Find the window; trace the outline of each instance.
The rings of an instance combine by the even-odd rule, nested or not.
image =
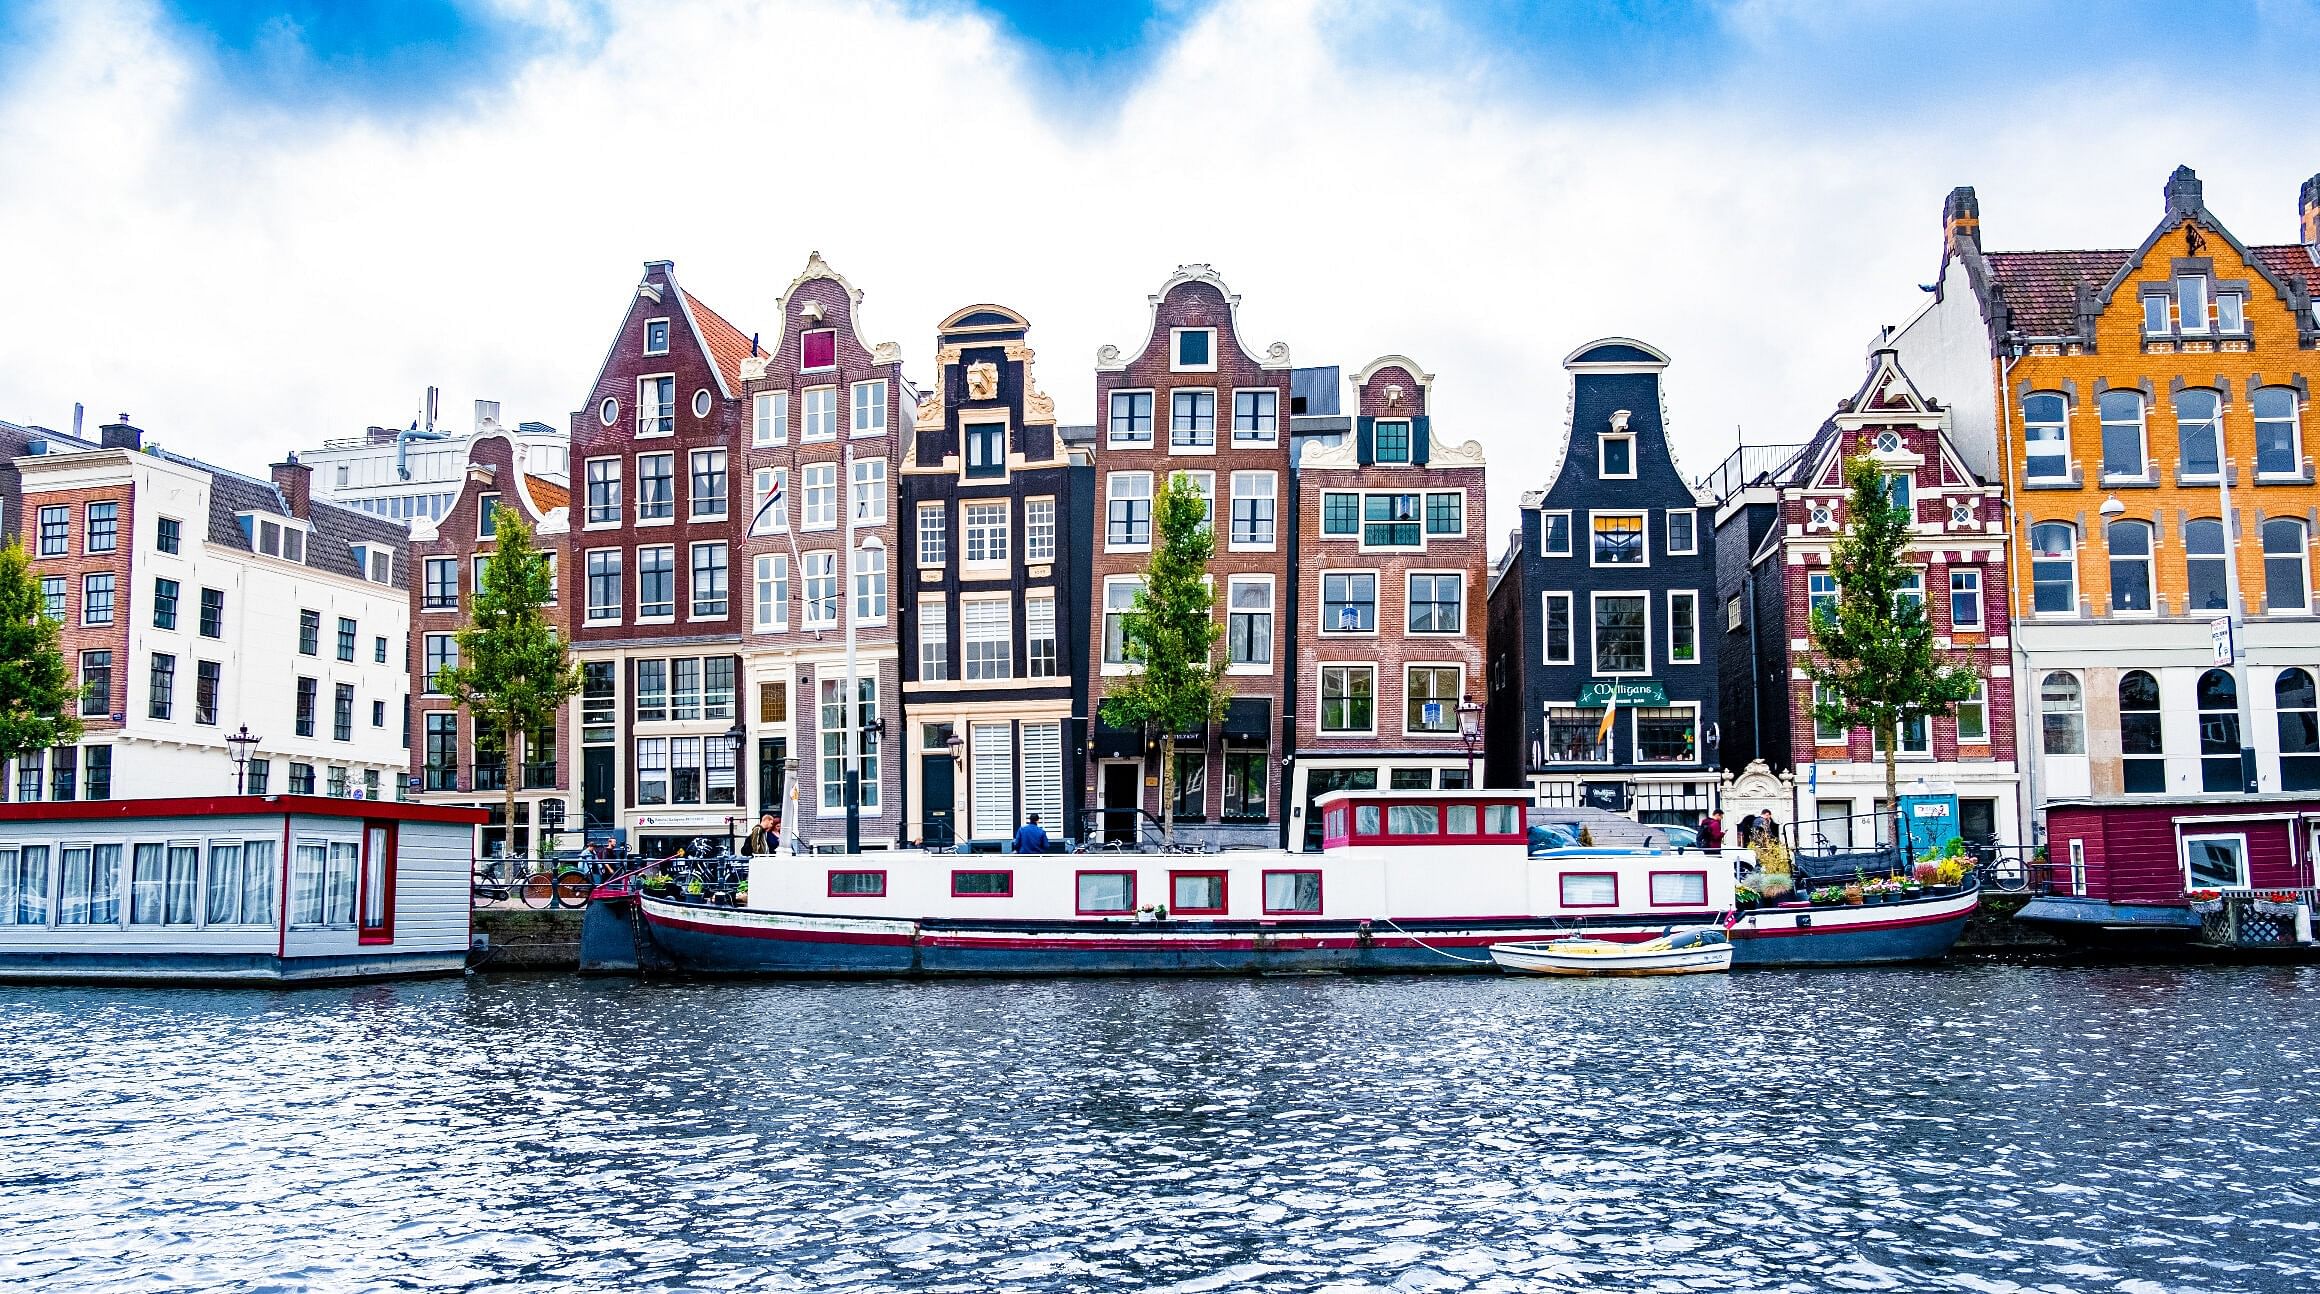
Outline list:
[[[644,354],[648,356],[665,355],[669,349],[669,320],[665,318],[647,320],[645,326]]]
[[[847,735],[843,677],[820,679],[821,809],[828,811],[844,810],[845,739]],[[856,680],[858,691],[853,734],[859,772],[859,806],[867,811],[877,808],[879,791],[876,679],[865,676]]]
[[[2320,789],[2320,691],[2316,691],[2313,673],[2303,668],[2284,669],[2275,680],[2276,719],[2281,767],[2281,789],[2288,791]]]
[[[1138,577],[1112,577],[1105,580],[1103,616],[1103,663],[1107,665],[1122,665],[1132,661],[1125,635],[1126,619],[1135,609],[1144,582]]]
[[[887,428],[888,404],[888,383],[882,379],[854,383],[850,389],[850,407],[851,435],[858,436],[882,434]]]
[[[1077,873],[1075,880],[1076,912],[1081,915],[1123,914],[1134,912],[1136,905],[1135,873],[1127,871],[1087,871]]]
[[[1227,872],[1192,872],[1170,871],[1171,915],[1223,915],[1227,910]]]
[[[835,625],[839,617],[839,589],[835,553],[829,550],[808,551],[802,555],[803,601],[803,622],[808,627]]]
[[[429,693],[437,692],[436,680],[443,669],[456,668],[458,663],[457,642],[455,635],[432,633],[424,636],[424,687]]]
[[[2249,883],[2244,837],[2237,835],[2217,835],[2186,836],[2183,841],[2186,889],[2227,888],[2245,888]]]
[[[1027,675],[1033,678],[1057,678],[1059,671],[1059,641],[1056,630],[1055,599],[1051,594],[1034,594],[1025,600],[1025,626],[1028,656]]]
[[[1616,873],[1604,872],[1566,872],[1559,875],[1561,905],[1567,907],[1617,907],[1618,878]]]
[[[295,795],[314,795],[315,780],[313,764],[293,761],[289,764],[288,785],[289,793]]]
[[[1463,534],[1463,494],[1459,492],[1433,492],[1426,495],[1426,533],[1430,535],[1458,536]]]
[[[2085,753],[2082,685],[2075,674],[2057,671],[2044,676],[2040,686],[2043,750],[2047,755],[2081,755]]]
[[[383,636],[374,636],[374,663],[385,664],[388,660],[388,639]]]
[[[313,737],[316,732],[316,716],[318,701],[318,683],[316,679],[305,677],[295,679],[295,733],[301,737]]]
[[[690,457],[690,516],[694,518],[721,518],[727,513],[728,479],[726,452],[722,449],[692,450]]]
[[[1541,551],[1543,557],[1567,557],[1571,555],[1571,514],[1567,512],[1544,512],[1540,515]]]
[[[1132,548],[1147,547],[1151,540],[1152,498],[1152,474],[1148,472],[1113,472],[1107,479],[1107,546],[1113,548]]]
[[[1379,420],[1373,426],[1373,460],[1380,464],[1403,464],[1411,461],[1412,453],[1411,423],[1405,420]]]
[[[1372,633],[1376,627],[1377,576],[1373,573],[1325,573],[1323,577],[1323,616],[1320,628],[1325,633]]]
[[[752,443],[757,446],[777,446],[787,443],[789,415],[789,393],[785,391],[771,391],[757,393],[753,398],[752,419]]]
[[[1913,478],[1905,473],[1890,473],[1885,476],[1887,500],[1891,507],[1900,511],[1913,523],[1915,518],[1913,490],[1914,485]]]
[[[1008,528],[1007,503],[1001,502],[967,503],[962,507],[965,544],[963,560],[966,567],[1004,566],[1008,560]]]
[[[319,648],[320,612],[302,609],[299,614],[298,643],[298,654],[309,656],[319,656]]]
[[[1597,566],[1612,565],[1648,565],[1644,541],[1644,519],[1641,513],[1590,513],[1593,542],[1592,564]]]
[[[1271,389],[1238,391],[1234,393],[1233,441],[1237,444],[1270,444],[1276,442],[1278,427],[1278,392]]]
[[[2238,293],[2221,293],[2216,296],[2217,320],[2217,332],[2229,335],[2245,333],[2244,298]]]
[[[334,724],[333,739],[342,742],[351,741],[354,721],[355,691],[353,684],[339,683],[334,686]]]
[[[837,390],[833,385],[806,389],[802,394],[800,441],[808,443],[834,440],[837,435]]]
[[[702,680],[700,661],[696,658],[678,658],[669,662],[671,682],[670,693],[671,704],[670,718],[679,721],[700,719],[701,690]]]
[[[1322,874],[1318,871],[1306,870],[1268,871],[1262,872],[1263,892],[1263,912],[1268,915],[1319,915],[1322,911]]]
[[[1216,366],[1215,348],[1216,330],[1212,328],[1181,328],[1172,330],[1172,368],[1179,371],[1212,371]]]
[[[784,533],[788,528],[787,470],[780,468],[759,468],[754,470],[752,478],[752,508],[750,533],[757,535]]]
[[[181,524],[177,519],[164,517],[158,519],[156,542],[158,552],[175,555],[181,552]]]
[[[174,696],[175,657],[169,654],[154,653],[151,658],[149,686],[149,718],[166,721],[172,717]]]
[[[1672,555],[1692,555],[1697,553],[1696,526],[1696,511],[1689,509],[1669,510],[1666,516],[1666,551]]]
[[[2124,791],[2131,794],[2160,794],[2166,790],[2166,780],[2160,688],[2153,674],[2142,670],[2131,670],[2121,677],[2118,688],[2123,784]]]
[[[1375,667],[1367,665],[1331,665],[1322,667],[1320,676],[1321,694],[1319,727],[1322,732],[1345,733],[1368,733],[1374,728],[1374,689]]]
[[[1216,398],[1215,392],[1206,390],[1176,390],[1171,394],[1171,448],[1181,450],[1214,449]]]
[[[93,572],[83,575],[82,625],[87,626],[112,624],[113,618],[114,576],[111,572]]]
[[[1924,716],[1917,716],[1898,724],[1899,754],[1904,757],[1923,757],[1931,755],[1930,728]],[[1884,753],[1885,745],[1882,734],[1872,728],[1870,732],[1872,753],[1881,757]],[[1879,801],[1879,815],[1883,814],[1882,801]]]
[[[1153,393],[1148,391],[1116,391],[1111,394],[1109,405],[1108,436],[1110,445],[1126,447],[1149,445],[1152,441]]]
[[[943,504],[921,504],[917,511],[917,561],[921,567],[941,567],[947,561],[947,513]]]
[[[2061,394],[2038,392],[2023,397],[2025,436],[2025,477],[2032,482],[2068,480],[2069,474],[2069,442],[2066,401]]]
[[[940,596],[936,595],[922,599],[918,612],[919,667],[918,677],[922,681],[944,681],[949,678],[948,659],[948,632],[946,608]]]
[[[1637,760],[1646,763],[1698,763],[1697,712],[1690,707],[1640,707],[1632,711]]]
[[[336,659],[343,662],[354,662],[359,635],[357,620],[340,616],[337,621],[336,632]]]
[[[172,629],[176,628],[179,594],[179,584],[175,579],[157,578],[154,585],[153,623],[155,628]],[[63,595],[62,580],[58,579],[56,593],[57,601],[61,603]]]
[[[94,502],[86,505],[85,552],[92,554],[116,551],[117,546],[119,505],[115,502]]]
[[[62,506],[48,506],[39,509],[39,556],[61,556],[67,554],[69,543],[69,508]]]
[[[424,610],[456,609],[458,602],[458,580],[456,559],[445,557],[429,557],[424,561]]]
[[[1055,501],[1051,498],[1036,498],[1025,501],[1025,561],[1031,564],[1048,564],[1054,561],[1056,553]]]
[[[1957,702],[1955,713],[1955,728],[1958,742],[1968,744],[1983,744],[1988,742],[1988,719],[1987,684],[1979,679],[1974,679],[1971,693]]]
[[[1415,494],[1369,494],[1364,497],[1363,546],[1371,548],[1421,548],[1420,496]]]
[[[863,458],[855,461],[852,468],[852,503],[854,522],[863,525],[881,525],[887,520],[886,461],[880,458]]]
[[[668,739],[663,738],[643,738],[635,741],[635,757],[637,773],[636,804],[641,805],[662,805],[670,802],[669,753]]]
[[[1227,638],[1229,662],[1234,665],[1269,666],[1271,662],[1273,583],[1271,576],[1232,576],[1229,581]]]
[[[1008,601],[997,599],[974,599],[961,602],[962,636],[964,652],[964,677],[969,681],[1003,680],[1013,676],[1011,653],[1012,631],[1012,607]]]
[[[2111,610],[2123,613],[2149,613],[2152,609],[2152,529],[2150,523],[2137,520],[2119,520],[2109,524],[2106,532],[2110,558]]]
[[[2241,743],[2235,681],[2227,670],[2211,669],[2202,674],[2197,684],[2202,784],[2204,792],[2228,794],[2246,790],[2242,776]]]
[[[635,717],[638,722],[658,721],[668,718],[668,661],[655,659],[642,659],[635,663]]]
[[[2103,450],[2102,473],[2106,479],[2145,480],[2149,472],[2144,437],[2144,399],[2139,391],[2128,389],[2103,391],[2098,400]]]
[[[663,545],[638,548],[638,599],[637,612],[640,618],[668,618],[674,616],[674,546]]]
[[[723,541],[692,544],[691,552],[690,617],[698,619],[727,617],[729,609],[728,588],[728,545]]]
[[[42,576],[40,583],[41,593],[41,613],[49,618],[60,622],[64,619],[67,609],[67,580],[65,576]]]
[[[496,514],[501,496],[496,493],[485,492],[478,495],[477,512],[477,537],[486,539],[496,537]]]
[[[789,572],[787,554],[760,554],[754,560],[754,625],[758,631],[779,631],[788,629]]]
[[[1950,600],[1951,626],[1953,630],[1981,629],[1983,623],[1983,602],[1981,572],[1978,568],[1953,568],[1950,573]]]
[[[1455,634],[1463,631],[1463,576],[1458,574],[1437,574],[1415,573],[1408,576],[1407,609],[1407,631],[1411,633],[1432,633]]]
[[[2213,519],[2193,519],[2185,523],[2185,534],[2187,609],[2192,612],[2222,610],[2227,608],[2227,582],[2225,576],[2224,532],[2220,521]]]
[[[1677,664],[1698,663],[1698,635],[1697,594],[1689,591],[1672,591],[1668,593],[1669,637],[1669,662]]]
[[[2302,470],[2297,392],[2290,387],[2257,387],[2252,396],[2256,435],[2256,473],[2260,476],[2297,476]]]
[[[2034,613],[2045,615],[2073,615],[2077,613],[2078,599],[2076,580],[2076,531],[2066,523],[2049,522],[2035,525],[2030,529]]]
[[[1543,595],[1544,609],[1542,628],[1544,663],[1551,665],[1573,663],[1572,628],[1572,594],[1568,592],[1548,592]]]
[[[586,619],[593,621],[607,621],[620,619],[624,601],[622,585],[622,553],[616,549],[589,550],[585,557],[586,601]]]
[[[2204,276],[2182,276],[2177,279],[2178,326],[2185,334],[2203,334],[2209,330],[2208,298],[2208,281]]]
[[[801,335],[800,366],[804,371],[835,368],[836,329],[819,329],[805,332]]]
[[[1650,903],[1656,907],[1698,907],[1707,904],[1707,877],[1705,872],[1669,872],[1655,871],[1650,874]]]
[[[384,700],[374,700],[372,704],[371,724],[373,728],[384,728],[386,724],[386,704]]]
[[[2302,521],[2290,518],[2274,518],[2264,522],[2262,528],[2265,580],[2265,605],[2267,611],[2302,612],[2308,609],[2309,589],[2306,528]]]
[[[2215,477],[2220,471],[2219,445],[2218,441],[2221,411],[2221,396],[2213,390],[2189,389],[2177,393],[2174,398],[2181,461],[2180,474],[2185,477]]]
[[[35,749],[21,753],[17,760],[18,778],[17,799],[26,803],[38,801],[41,797],[44,781],[45,750]]]
[[[1270,472],[1233,472],[1230,479],[1232,493],[1230,543],[1235,546],[1269,547],[1275,543],[1276,523],[1276,475]]]
[[[1836,690],[1825,685],[1815,684],[1812,695],[1813,719],[1816,745],[1846,745],[1847,735],[1844,729],[1823,719],[1820,715],[1820,706],[1840,704],[1842,698]]]
[[[1359,533],[1361,517],[1361,495],[1349,492],[1327,492],[1322,497],[1322,530],[1325,535],[1353,535]]]
[[[674,433],[675,384],[673,376],[654,376],[639,379],[636,433],[638,437],[666,436]]]
[[[2143,313],[2143,330],[2147,336],[2162,336],[2171,334],[2170,299],[2163,291],[2145,294],[2142,299]]]
[[[827,897],[883,897],[887,891],[887,873],[883,871],[848,871],[832,870],[827,873],[826,890]]]
[[[1406,667],[1405,712],[1404,731],[1410,733],[1456,734],[1460,731],[1457,708],[1462,692],[1462,670],[1456,667],[1414,665]]]
[[[1650,661],[1648,638],[1648,596],[1643,594],[1595,594],[1594,599],[1594,672],[1599,675],[1640,674],[1648,672]]]
[[[639,521],[665,520],[674,518],[673,478],[674,456],[671,452],[637,455],[637,515]]]
[[[888,581],[887,552],[881,543],[871,540],[853,553],[854,615],[865,622],[883,622],[888,612]]]
[[[76,765],[79,747],[60,747],[55,749],[51,785],[51,799],[61,802],[74,800],[76,790]]]
[[[808,464],[803,467],[804,496],[800,521],[801,528],[807,530],[826,530],[836,528],[839,522],[837,495],[837,464],[825,462]]]
[[[996,477],[1005,475],[1007,465],[1006,440],[1007,425],[1003,422],[983,421],[963,424],[962,429],[966,447],[966,474],[970,477]]]
[[[1599,477],[1606,479],[1632,479],[1636,476],[1634,453],[1634,439],[1631,434],[1619,433],[1598,435],[1599,457]]]

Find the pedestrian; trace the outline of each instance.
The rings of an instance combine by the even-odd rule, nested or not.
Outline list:
[[[749,835],[744,852],[750,856],[770,855],[778,852],[780,843],[779,827],[780,819],[770,808],[761,812],[758,824]]]
[[[1736,841],[1741,848],[1752,847],[1755,842],[1755,834],[1759,819],[1757,813],[1751,812],[1743,817],[1737,825]]]
[[[1719,813],[1712,809],[1700,821],[1698,825],[1699,843],[1704,850],[1712,854],[1720,854],[1724,835],[1723,825]]]
[[[1018,854],[1043,854],[1049,851],[1050,844],[1048,835],[1040,825],[1038,815],[1032,812],[1014,837],[1014,851]]]
[[[1775,844],[1779,843],[1780,835],[1780,826],[1771,812],[1767,811],[1762,816],[1759,823],[1759,829],[1765,839]]]

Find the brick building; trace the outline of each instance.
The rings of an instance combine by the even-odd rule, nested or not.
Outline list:
[[[1239,300],[1208,265],[1182,265],[1150,298],[1147,336],[1132,352],[1107,344],[1098,353],[1095,458],[1101,533],[1093,547],[1091,630],[1088,656],[1091,717],[1111,683],[1135,669],[1124,654],[1120,618],[1134,604],[1152,548],[1152,503],[1158,487],[1173,475],[1188,475],[1211,501],[1211,517],[1222,524],[1212,563],[1219,617],[1244,617],[1237,647],[1226,622],[1233,698],[1221,723],[1177,739],[1176,808],[1180,839],[1225,844],[1279,844],[1286,838],[1281,763],[1293,740],[1290,722],[1295,686],[1283,624],[1292,582],[1294,535],[1281,524],[1290,472],[1291,361],[1286,343],[1274,342],[1258,355],[1241,338]],[[1133,810],[1160,817],[1159,734],[1113,729],[1097,720],[1091,743],[1094,794],[1110,838],[1134,839]],[[1230,518],[1252,518],[1236,532]]]
[[[1311,801],[1334,788],[1463,788],[1478,771],[1479,711],[1485,665],[1487,546],[1483,455],[1478,441],[1451,444],[1435,436],[1429,407],[1433,376],[1402,356],[1377,358],[1352,377],[1353,436],[1300,437],[1295,478],[1294,575],[1282,605],[1294,622],[1296,729],[1290,788],[1292,838],[1319,849],[1321,827]],[[1228,605],[1229,639],[1237,654],[1249,613]]]

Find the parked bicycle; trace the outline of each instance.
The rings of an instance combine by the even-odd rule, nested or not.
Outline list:
[[[471,901],[478,904],[504,902],[512,898],[531,908],[553,907],[576,908],[586,905],[597,883],[594,860],[561,860],[531,866],[531,870],[517,872],[504,857],[492,857],[474,869],[471,878]]]

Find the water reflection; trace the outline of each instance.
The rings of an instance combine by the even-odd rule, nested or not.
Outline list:
[[[0,1081],[0,1284],[42,1289],[1196,1289],[2303,1290],[2320,1280],[2320,1029],[2309,1007],[2320,973],[2294,970],[2060,970],[1981,967],[1932,971],[1741,975],[1654,981],[1332,980],[694,986],[509,978],[277,994],[0,988],[8,1062]]]

